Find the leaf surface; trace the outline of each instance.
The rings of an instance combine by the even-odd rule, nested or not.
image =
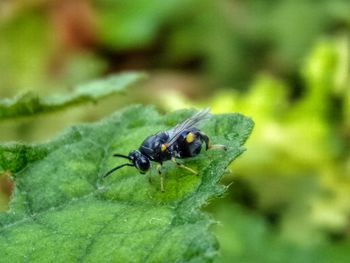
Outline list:
[[[203,121],[199,127],[208,134],[213,142],[224,144],[228,147],[228,151],[216,150],[203,151],[197,157],[181,160],[188,166],[198,171],[199,175],[195,176],[169,162],[165,163],[163,170],[165,177],[165,193],[160,192],[159,179],[154,166],[147,175],[141,175],[132,166],[120,170],[103,180],[102,175],[111,168],[126,161],[112,157],[113,152],[126,154],[130,151],[138,148],[144,138],[161,130],[167,129],[194,113],[188,110],[177,111],[163,116],[150,107],[132,106],[97,123],[71,127],[57,138],[45,144],[37,145],[9,144],[0,147],[0,170],[12,172],[15,183],[15,188],[11,199],[9,211],[0,215],[0,243],[1,259],[7,262],[176,262],[204,262],[211,261],[217,252],[218,246],[215,238],[207,229],[213,221],[199,210],[209,199],[222,194],[226,188],[217,184],[230,162],[244,151],[243,144],[252,130],[253,123],[250,119],[238,114],[215,115],[209,119]]]
[[[141,73],[128,72],[115,75],[113,75],[107,78],[90,82],[76,87],[71,94],[63,95],[55,95],[44,97],[40,97],[32,92],[28,92],[12,99],[4,99],[0,100],[0,120],[29,116],[37,114],[55,111],[79,104],[90,102],[94,102],[109,95],[120,92],[145,76],[145,75]]]

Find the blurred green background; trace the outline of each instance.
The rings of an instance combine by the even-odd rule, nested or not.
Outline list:
[[[349,84],[350,50],[350,2],[346,0],[321,1],[303,0],[276,0],[272,1],[252,0],[132,0],[1,0],[0,5],[0,97],[11,97],[29,90],[41,95],[69,92],[74,85],[125,70],[146,70],[150,79],[120,95],[112,96],[96,104],[86,105],[56,113],[0,122],[0,141],[18,140],[28,142],[42,142],[52,137],[69,124],[85,121],[94,121],[130,103],[154,104],[163,112],[186,107],[211,107],[213,113],[240,112],[253,118],[256,124],[254,131],[246,146],[248,150],[232,166],[222,182],[231,186],[223,199],[213,201],[207,208],[220,223],[213,226],[221,247],[216,262],[348,262],[350,257],[350,90]],[[0,210],[6,210],[12,184],[4,173],[0,178]]]

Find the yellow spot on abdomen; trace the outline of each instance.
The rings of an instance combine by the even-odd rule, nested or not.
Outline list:
[[[194,141],[194,134],[190,132],[190,134],[189,132],[186,136],[186,139],[187,143],[190,143]]]

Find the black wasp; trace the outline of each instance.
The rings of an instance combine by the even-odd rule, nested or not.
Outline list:
[[[182,159],[195,156],[200,153],[203,143],[205,143],[206,150],[216,148],[226,149],[225,145],[212,145],[210,142],[209,137],[197,128],[194,126],[200,121],[210,117],[209,108],[207,108],[198,112],[169,130],[159,132],[146,138],[141,145],[138,150],[131,151],[128,156],[120,154],[115,154],[112,156],[126,158],[131,162],[123,164],[112,169],[105,174],[104,177],[108,176],[115,171],[125,166],[129,166],[136,167],[142,175],[150,169],[150,160],[158,163],[157,168],[160,178],[160,183],[161,191],[164,191],[163,177],[161,171],[162,164],[164,161],[171,160],[179,166],[197,175],[197,172],[186,166],[180,163],[175,159]]]

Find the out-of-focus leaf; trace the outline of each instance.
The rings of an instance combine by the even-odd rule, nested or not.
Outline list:
[[[47,68],[49,64],[50,58],[52,52],[49,40],[49,24],[46,17],[37,10],[30,9],[25,12],[20,12],[17,16],[13,17],[7,21],[0,21],[0,92],[1,96],[6,96],[16,94],[19,90],[23,90],[23,88],[34,87],[38,90],[42,88],[42,84],[46,83],[45,88],[47,89],[47,84],[49,81]],[[3,7],[6,14],[6,7]]]
[[[150,45],[160,31],[162,26],[169,17],[180,11],[178,8],[184,7],[184,0],[170,0],[166,1],[152,0],[118,1],[104,0],[103,1],[99,1],[98,6],[100,18],[101,36],[103,42],[107,45],[114,48],[121,49],[139,48]]]
[[[159,176],[151,176],[151,183],[147,177],[139,174],[135,168],[131,167],[123,169],[103,180],[101,176],[112,167],[126,161],[113,158],[112,153],[117,152],[126,154],[131,150],[136,149],[145,137],[160,130],[167,129],[194,113],[190,111],[178,111],[161,117],[153,108],[137,106],[118,112],[98,123],[72,127],[62,135],[47,144],[37,145],[9,144],[0,147],[0,160],[1,170],[9,171],[13,174],[15,185],[8,212],[0,215],[0,241],[1,259],[8,262],[26,261],[105,262],[147,262],[210,261],[217,252],[217,244],[213,236],[207,230],[212,221],[198,209],[211,198],[223,193],[225,188],[217,184],[229,163],[244,151],[242,146],[252,130],[253,121],[239,114],[216,115],[202,123],[201,127],[211,138],[213,142],[226,144],[228,151],[214,150],[204,152],[196,157],[183,160],[186,164],[199,172],[199,176],[195,176],[177,167],[170,162],[166,162],[163,171],[166,177],[164,194],[159,189]],[[156,175],[154,168],[150,175]]]
[[[258,214],[231,203],[224,202],[215,208],[215,215],[221,224],[216,226],[214,229],[221,246],[220,254],[214,262],[219,263],[241,262],[250,263],[260,262],[273,263],[283,262],[287,263],[302,262],[319,263],[336,262],[347,262],[350,245],[348,241],[332,244],[329,242],[325,242],[314,244],[293,241],[276,229],[273,232],[271,227],[263,217]]]
[[[62,109],[79,104],[90,102],[94,102],[109,95],[120,92],[132,84],[144,77],[145,75],[141,73],[135,73],[132,72],[128,73],[124,73],[100,80],[93,81],[83,85],[78,86],[71,94],[63,95],[56,95],[44,97],[40,97],[30,92],[12,99],[6,99],[0,100],[0,120],[15,118],[20,117],[31,116],[36,114],[50,112]]]

